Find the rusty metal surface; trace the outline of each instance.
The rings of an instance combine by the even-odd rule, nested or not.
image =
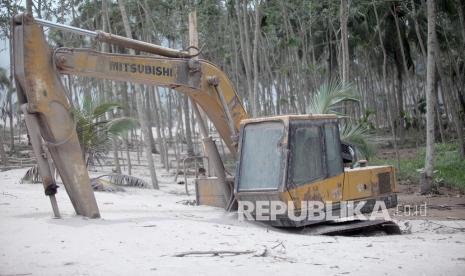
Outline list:
[[[108,33],[101,31],[97,31],[96,39],[102,42],[105,42],[111,44],[117,45],[124,48],[129,48],[149,53],[160,55],[167,57],[178,58],[187,58],[192,57],[198,54],[191,55],[186,51],[181,51],[156,45],[142,41],[140,41],[117,35]]]
[[[391,166],[369,166],[365,167],[353,169],[345,168],[344,188],[343,195],[344,200],[353,200],[377,196],[384,194],[391,194],[397,191],[394,168]],[[380,188],[380,179],[379,177],[387,174],[389,175],[389,187],[384,186]]]
[[[253,191],[239,191],[238,186],[240,175],[240,170],[237,172],[235,192],[237,200],[243,200],[252,202],[278,200],[285,203],[292,202],[296,209],[296,212],[300,212],[301,202],[312,201],[332,202],[336,207],[343,201],[353,200],[354,201],[366,201],[367,203],[362,212],[372,212],[375,200],[383,200],[386,204],[387,208],[391,208],[397,205],[395,173],[393,167],[389,166],[367,166],[367,167],[351,169],[347,168],[339,174],[329,177],[327,176],[302,185],[291,185],[285,175],[282,178],[282,184],[274,191],[261,190]],[[289,148],[290,138],[288,136],[289,130],[295,121],[299,122],[306,121],[312,125],[319,125],[337,120],[336,116],[329,115],[312,114],[314,115],[285,115],[262,118],[257,118],[244,120],[241,125],[241,137],[243,137],[244,127],[249,124],[259,124],[271,121],[273,120],[283,122],[286,134],[282,142],[282,147]],[[299,222],[291,221],[287,216],[283,216],[274,221],[270,221],[269,224],[280,227],[299,227],[322,222],[304,220]],[[390,183],[383,185],[390,185],[388,190],[386,187],[379,188],[380,175],[382,180],[385,174],[389,174]],[[285,151],[288,153],[283,156],[284,167],[282,166],[283,174],[287,172],[289,164],[289,151]],[[239,140],[239,150],[242,150],[242,140]]]
[[[52,170],[50,167],[49,159],[50,155],[43,146],[41,134],[40,135],[39,121],[37,115],[29,114],[27,110],[27,104],[23,104],[21,107],[21,111],[24,113],[25,121],[33,151],[35,155],[39,172],[41,176],[46,196],[49,196],[55,218],[59,218],[60,214],[55,196],[58,187],[55,181]]]
[[[49,150],[77,214],[93,218],[100,216],[87,171],[82,155],[74,123],[69,111],[70,106],[63,86],[52,62],[51,52],[40,27],[34,23],[32,17],[24,15],[15,17],[14,32],[14,46],[15,80],[17,84],[18,96],[21,104],[25,104],[24,112],[36,119],[40,128],[40,133]],[[43,141],[35,141],[40,145]],[[41,139],[35,137],[32,139]]]
[[[186,52],[99,31],[94,32],[51,22],[43,20],[36,22],[31,16],[26,23],[38,27],[37,23],[43,24],[47,23],[47,26],[57,25],[61,29],[72,31],[78,31],[79,33],[93,36],[98,40],[117,45],[159,55],[161,57],[108,54],[86,49],[57,49],[53,56],[53,61],[60,73],[78,75],[98,78],[147,84],[167,87],[189,95],[207,114],[209,118],[215,126],[231,152],[236,153],[237,145],[231,137],[239,131],[241,120],[246,119],[248,116],[229,79],[224,72],[215,65],[205,60],[188,59],[195,56],[199,53],[190,54]],[[207,80],[212,78],[216,79],[218,88],[225,100],[236,131],[229,128],[227,114],[219,96],[211,90],[211,85]],[[24,16],[16,15],[14,21],[21,21]],[[36,95],[28,95],[32,98]]]
[[[89,49],[58,48],[54,53],[54,58],[58,71],[63,74],[69,74],[121,81],[129,81],[142,84],[163,86],[173,88],[180,86],[186,86],[192,89],[200,89],[200,74],[197,74],[189,76],[188,60],[184,59],[169,59],[160,57],[140,56],[104,53]],[[191,83],[188,82],[191,77]]]
[[[129,38],[113,34],[108,33],[101,31],[92,31],[49,21],[47,20],[37,18],[33,20],[37,23],[37,24],[68,32],[75,33],[81,35],[89,36],[101,42],[105,42],[111,44],[117,45],[124,48],[129,48],[145,52],[164,56],[168,57],[179,58],[188,58],[197,56],[200,53],[197,51],[192,54],[186,51],[173,49]]]
[[[149,56],[138,56],[103,53],[93,50],[60,48],[55,51],[54,58],[56,66],[60,73],[107,79],[118,81],[127,81],[150,85],[155,85],[170,88],[190,96],[205,112],[215,126],[231,153],[237,151],[237,145],[231,137],[239,131],[241,121],[248,117],[246,112],[228,77],[217,67],[213,64],[204,60],[200,60],[193,64],[191,60]],[[218,88],[221,92],[232,119],[235,132],[231,129],[226,111],[221,99],[208,81],[213,76],[218,80]]]
[[[199,178],[195,179],[196,195],[196,200],[198,205],[205,205],[223,208],[226,208],[228,203],[225,199],[218,177],[209,177],[207,178]],[[227,178],[226,181],[230,186],[233,182],[233,178]]]
[[[167,87],[189,95],[205,112],[215,126],[231,152],[236,152],[237,148],[231,136],[238,132],[241,120],[247,118],[247,114],[228,77],[212,63],[202,60],[176,59],[172,57],[193,57],[184,52],[100,32],[96,32],[97,38],[103,41],[165,56],[166,57],[114,55],[100,53],[92,50],[76,49],[59,49],[54,51],[48,46],[42,30],[32,16],[25,14],[18,14],[13,19],[15,78],[17,83],[18,97],[21,104],[25,104],[24,112],[38,120],[41,135],[47,145],[77,214],[92,217],[100,216],[75,130],[75,124],[69,112],[70,106],[59,74],[69,74],[121,81],[126,81]],[[218,81],[217,89],[222,92],[222,99],[213,91],[208,79],[214,78]],[[232,116],[233,129],[230,124]]]
[[[273,120],[277,120],[282,121],[288,124],[290,122],[288,121],[307,120],[312,120],[317,121],[325,119],[337,119],[337,116],[332,114],[303,114],[299,115],[295,114],[292,114],[288,115],[280,115],[264,117],[254,118],[250,118],[243,121],[242,120],[242,124],[255,123],[256,123]]]
[[[334,224],[335,221],[324,218],[318,220],[313,218],[308,218],[300,220],[291,220],[287,214],[282,215],[277,215],[276,220],[264,221],[261,222],[277,227],[295,227],[312,226],[324,223]],[[375,205],[377,201],[383,201],[387,209],[397,207],[397,194],[391,194],[389,195],[374,197],[367,199],[354,201],[354,205],[363,202],[364,204],[360,211],[364,214],[371,213],[374,209]],[[335,216],[339,217],[338,221],[350,221],[354,220],[344,217],[345,212],[341,214],[341,204],[337,203],[334,203],[330,206],[326,204],[324,212],[327,214],[331,213]],[[287,204],[287,201],[277,197],[283,194],[273,194],[275,195],[269,194],[257,195],[241,196],[242,200],[247,200],[251,201],[260,200],[280,200]],[[294,209],[295,216],[299,216],[301,213],[301,209]]]

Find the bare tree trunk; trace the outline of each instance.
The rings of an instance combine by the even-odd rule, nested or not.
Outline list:
[[[344,83],[348,83],[349,79],[349,60],[348,37],[348,29],[347,31],[348,18],[349,10],[347,0],[341,0],[340,14],[341,28],[341,35],[342,57],[342,82]]]
[[[155,87],[155,90],[153,91],[155,95],[155,99],[154,99],[157,106],[158,107],[154,110],[157,114],[159,119],[159,123],[158,127],[159,133],[157,131],[157,135],[159,135],[158,139],[160,142],[161,147],[160,148],[161,152],[161,156],[163,156],[163,158],[162,162],[166,170],[170,171],[169,170],[168,148],[168,144],[167,144],[164,130],[164,126],[163,122],[161,105],[161,101],[159,93],[160,93],[158,87]]]
[[[206,124],[208,122],[206,116],[206,115],[203,111],[191,97],[189,97],[194,112],[193,119],[197,119],[198,124],[201,134],[201,139],[203,146],[201,148],[203,155],[208,157],[210,161],[211,159],[209,153],[206,148],[208,148],[204,141],[208,136],[209,138],[208,128]],[[188,19],[189,41],[189,45],[194,47],[198,47],[198,38],[197,17],[197,13],[194,8],[189,14]],[[208,170],[209,175],[211,171],[209,162],[203,159],[203,167]],[[198,57],[194,57],[193,60],[198,60]],[[189,51],[192,53],[192,50]]]
[[[254,109],[253,104],[254,106],[254,100],[252,96],[253,90],[251,71],[251,64],[249,50],[249,40],[246,8],[245,4],[240,4],[243,1],[239,0],[236,0],[235,3],[236,14],[238,22],[239,31],[240,37],[239,41],[240,41],[241,52],[245,70],[247,89],[246,94],[248,98],[249,106],[249,111]],[[256,114],[251,113],[253,117],[256,117]],[[241,13],[241,5],[244,6]]]
[[[13,112],[14,112],[12,99],[13,93],[13,81],[14,63],[13,61],[14,59],[12,50],[10,50],[10,70],[9,75],[7,103],[9,105],[10,109],[9,119],[10,129],[10,153],[14,152],[15,146],[14,139],[13,118]],[[10,34],[9,45],[10,49],[12,49],[13,45],[13,40],[12,38],[13,34]],[[32,2],[33,1],[29,2],[31,3],[27,2],[28,5],[32,6]],[[6,129],[6,124],[4,124],[4,128]]]
[[[463,0],[456,0],[456,4],[459,17],[460,25],[462,27],[458,28],[461,30],[462,40],[463,45],[465,48],[465,25],[464,12],[462,6]]]
[[[125,117],[129,117],[130,115],[130,110],[129,112],[130,104],[128,94],[128,87],[126,83],[121,83],[120,85],[123,104],[123,113]],[[126,133],[123,138],[123,146],[124,148],[127,161],[128,170],[128,174],[132,176],[132,165],[130,152],[129,143],[129,138],[130,134]]]
[[[8,91],[9,91],[8,95],[7,99],[8,98],[9,113],[8,115],[9,119],[10,135],[10,152],[14,152],[15,150],[14,132],[15,133],[14,127],[13,116],[15,112],[12,98],[13,92],[12,82],[10,80],[8,87]]]
[[[188,96],[184,95],[183,96],[183,108],[185,119],[184,121],[185,125],[185,132],[187,148],[187,153],[190,157],[194,155],[194,153],[191,128],[190,123],[189,105],[189,101]]]
[[[137,111],[138,111],[139,119],[141,124],[141,128],[143,136],[143,146],[148,163],[148,168],[150,172],[152,183],[154,189],[159,189],[157,177],[154,164],[154,160],[152,154],[150,143],[149,123],[146,117],[145,107],[143,101],[143,97],[142,93],[144,92],[141,85],[136,85],[135,87]],[[129,23],[128,18],[124,4],[124,0],[118,0],[118,3],[122,18],[125,31],[126,37],[132,38],[131,31]],[[134,55],[136,51],[132,50],[129,52]]]
[[[414,1],[416,0],[412,0],[412,7],[414,24],[415,28],[415,32],[418,40],[422,55],[426,58],[426,52],[420,30],[419,24],[417,18],[415,2]]]
[[[32,0],[27,0],[26,3],[26,11],[31,14],[32,14],[32,9],[33,3],[32,5]]]
[[[2,161],[2,165],[5,166],[9,165],[8,164],[8,158],[7,156],[4,148],[3,135],[0,135],[0,156]]]
[[[172,105],[172,91],[170,88],[168,91],[168,134],[169,142],[171,143],[173,139],[172,129],[173,127],[173,122]]]
[[[398,76],[399,82],[399,88],[397,96],[398,97],[399,109],[399,134],[401,141],[403,141],[405,137],[405,120],[404,101],[403,97],[405,88],[408,88],[409,78],[409,74],[407,61],[401,33],[399,23],[399,19],[396,11],[391,8],[391,12],[394,18],[395,23],[396,27],[396,31],[399,45],[402,59],[402,65],[403,70],[399,68]],[[403,72],[406,76],[405,83],[403,80]]]
[[[427,0],[428,35],[427,48],[427,62],[426,107],[426,151],[424,171],[421,176],[421,193],[431,193],[433,181],[434,155],[435,130],[434,127],[434,90],[435,68],[435,38],[434,40],[436,29],[436,4],[435,0]]]
[[[459,149],[459,153],[462,158],[465,157],[465,146],[463,128],[463,123],[460,119],[460,114],[453,96],[453,90],[445,73],[444,74],[441,58],[441,51],[439,47],[439,43],[437,39],[437,35],[435,32],[434,37],[435,64],[441,83],[441,87],[445,88],[441,90],[442,92],[444,102],[445,100],[445,105],[449,107],[450,112],[457,134],[458,143]]]
[[[379,17],[377,11],[374,0],[372,0],[372,4],[374,9],[377,25],[378,31],[378,36],[380,44],[383,54],[383,66],[382,70],[383,78],[383,87],[384,91],[387,96],[389,91],[387,81],[387,55],[381,33]],[[388,96],[386,103],[387,102],[388,117],[390,122],[391,130],[393,137],[393,143],[397,161],[397,169],[400,173],[400,160],[397,142],[396,131],[395,132],[394,120],[392,112],[391,102]]]
[[[253,52],[252,56],[253,60],[253,94],[252,98],[253,98],[252,112],[254,117],[258,116],[258,109],[259,105],[258,96],[258,49],[260,37],[260,19],[259,10],[260,0],[256,0],[255,3],[255,18],[254,39]]]
[[[121,168],[119,160],[118,147],[118,142],[116,137],[112,137],[112,150],[116,173],[121,174]],[[103,14],[102,19],[102,30],[105,32],[109,32],[110,27],[109,24],[111,24],[107,21],[108,15],[108,5],[107,0],[102,0],[102,10]],[[105,102],[111,99],[111,93],[109,87],[111,85],[108,80],[103,80],[103,99],[105,99]],[[109,45],[106,43],[101,43],[102,52],[109,52]],[[114,118],[114,115],[111,111],[110,118]]]
[[[435,86],[434,91],[436,92],[435,95],[435,114],[438,126],[441,139],[441,143],[442,141],[443,145],[446,141],[444,129],[442,122],[442,118],[440,113],[439,98],[439,90],[438,88],[439,80],[436,76],[435,81]],[[444,92],[444,86],[441,82],[441,92]]]

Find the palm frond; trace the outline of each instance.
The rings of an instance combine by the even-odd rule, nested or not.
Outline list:
[[[93,111],[94,101],[91,95],[89,94],[85,94],[83,98],[81,109],[81,112],[86,115],[86,117],[92,116],[91,115]]]
[[[105,157],[111,147],[111,141],[117,137],[122,135],[131,129],[136,128],[138,124],[136,119],[127,117],[107,119],[103,116],[117,108],[121,108],[120,104],[111,102],[95,105],[96,99],[93,99],[91,95],[86,95],[80,108],[75,108],[72,110],[76,124],[76,128],[80,144],[88,166],[93,165],[97,163],[101,164],[101,162]]]
[[[109,181],[105,179],[98,177],[96,178],[91,178],[91,185],[94,191],[113,192],[125,192],[125,189],[116,185],[113,184]]]
[[[35,165],[26,171],[25,175],[21,178],[20,183],[20,184],[29,183],[35,184],[36,183],[41,183],[42,181],[42,180],[39,173],[37,165]]]
[[[111,184],[119,186],[133,187],[144,188],[149,188],[150,186],[146,181],[140,178],[133,176],[122,174],[112,174],[110,175],[104,175],[97,177],[100,178],[107,178]]]
[[[119,136],[124,134],[126,133],[130,130],[139,127],[138,120],[128,117],[119,117],[121,118],[117,118],[110,120],[112,121],[107,122],[105,127],[107,131],[113,135]]]
[[[346,101],[353,102],[359,102],[360,100],[358,94],[357,96],[351,84],[345,84],[338,82],[331,81],[327,83],[322,84],[318,89],[312,96],[310,100],[308,108],[308,112],[314,114],[336,114],[340,116],[346,116],[336,109],[340,108],[339,104]]]
[[[111,102],[107,102],[109,103],[103,103],[95,107],[92,112],[92,119],[96,119],[101,117],[103,115],[115,109],[122,108],[120,104]]]
[[[354,146],[360,155],[361,155],[367,160],[373,157],[375,151],[373,145],[368,142],[369,128],[364,124],[356,124],[350,122],[343,124],[342,123],[340,129],[341,141],[348,143]]]

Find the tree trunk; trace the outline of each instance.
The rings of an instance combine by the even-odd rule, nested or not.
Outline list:
[[[424,171],[421,176],[421,194],[429,193],[432,191],[433,177],[434,144],[435,140],[434,117],[434,90],[435,68],[435,40],[434,38],[436,30],[436,5],[435,0],[427,0],[428,35],[427,46],[427,62],[426,95],[426,151]]]
[[[160,93],[158,87],[155,87],[154,91],[153,91],[155,96],[154,100],[157,106],[154,111],[159,119],[159,123],[158,127],[159,133],[157,131],[157,135],[159,135],[158,140],[161,146],[160,148],[163,158],[162,162],[166,170],[169,171],[169,167],[168,148],[168,144],[167,144],[164,130],[165,128],[163,121],[164,121],[162,117],[162,107],[161,109],[162,104],[159,93]]]
[[[188,96],[184,95],[183,96],[183,108],[185,119],[184,121],[185,125],[185,132],[187,148],[187,153],[190,157],[194,155],[194,153],[191,128],[190,123],[189,105],[189,101]]]
[[[249,50],[250,46],[249,41],[247,18],[246,8],[245,5],[242,5],[240,0],[235,1],[236,16],[237,16],[240,39],[239,38],[242,57],[245,70],[247,89],[245,94],[248,98],[249,106],[248,110],[253,112],[254,108],[254,100],[252,96],[253,90],[251,71],[251,64]],[[243,9],[241,13],[241,5],[245,7]],[[256,114],[251,113],[253,117],[256,117]]]
[[[254,32],[253,57],[253,94],[252,98],[253,98],[252,112],[254,117],[258,116],[259,103],[258,100],[258,49],[260,37],[260,19],[259,10],[260,0],[256,0],[255,3],[255,25]]]
[[[32,0],[26,0],[26,12],[30,13],[32,16],[32,9],[33,3],[32,5]]]
[[[399,135],[402,142],[405,137],[405,119],[404,102],[403,98],[404,90],[408,91],[408,84],[410,80],[408,66],[403,41],[399,23],[399,19],[396,11],[391,8],[391,12],[394,18],[396,29],[397,37],[400,49],[402,60],[402,65],[403,70],[400,69],[399,75],[399,79],[402,83],[402,74],[405,73],[406,77],[404,87],[400,83],[400,90],[398,91],[399,113],[400,113],[399,120]]]
[[[150,144],[152,153],[157,154],[160,152],[157,149],[152,128],[154,124],[153,123],[153,117],[157,118],[158,114],[154,115],[151,111],[152,109],[151,107],[152,105],[154,110],[156,107],[155,103],[154,105],[153,87],[148,87],[147,91],[148,95],[146,99],[145,105],[146,111],[146,115],[149,121],[149,123],[148,121],[149,126]],[[160,125],[158,122],[156,118],[155,120],[157,129],[158,127],[159,129]],[[165,156],[161,155],[161,161],[163,165],[164,163],[164,157]],[[158,135],[158,142],[160,138]],[[162,149],[159,150],[163,151]]]
[[[3,135],[0,135],[0,156],[2,161],[2,165],[5,166],[9,165],[8,164],[8,158],[7,156],[4,148]]]
[[[169,142],[171,143],[173,140],[172,127],[173,129],[173,123],[172,104],[172,93],[173,93],[171,89],[169,89],[168,92],[168,134]]]
[[[119,160],[118,147],[118,142],[116,137],[112,137],[112,150],[115,167],[115,172],[121,174],[121,168]],[[107,21],[108,15],[108,5],[107,0],[102,0],[102,10],[103,14],[102,19],[102,30],[105,32],[109,32],[110,27],[109,24],[111,24]],[[111,85],[110,81],[103,80],[103,95],[104,102],[108,102],[111,98],[111,92],[109,88]],[[109,52],[109,45],[103,42],[101,45],[102,52]],[[112,111],[111,114],[107,115],[107,119],[115,117]]]
[[[387,81],[387,55],[381,33],[379,16],[378,15],[374,0],[372,2],[374,10],[377,24],[378,32],[378,36],[380,44],[383,54],[383,65],[382,69],[383,79],[383,88],[387,96],[389,92]],[[400,173],[400,160],[397,142],[396,132],[395,131],[394,120],[392,112],[391,102],[388,95],[387,100],[387,108],[390,125],[393,138],[393,143],[397,161],[397,169]]]
[[[444,102],[445,100],[445,105],[449,107],[450,112],[452,119],[454,125],[457,133],[457,137],[460,157],[465,158],[465,145],[463,129],[463,123],[460,118],[460,114],[457,107],[456,102],[453,95],[454,91],[443,69],[441,58],[441,51],[439,47],[439,43],[437,39],[437,35],[435,32],[434,37],[435,57],[435,63],[436,67],[441,83],[441,87],[445,88],[441,90],[442,92]]]
[[[152,154],[150,143],[149,123],[146,117],[145,107],[143,101],[143,91],[142,86],[137,84],[135,87],[137,111],[138,111],[139,119],[141,124],[141,128],[143,136],[143,146],[148,163],[152,184],[154,189],[159,189],[157,177],[154,164],[154,160]],[[126,36],[127,38],[132,38],[131,31],[129,23],[128,18],[124,4],[124,0],[118,0],[118,3],[121,14]],[[130,54],[134,55],[135,51],[130,49]]]
[[[412,0],[412,6],[413,16],[412,16],[414,21],[415,31],[422,55],[426,58],[426,52],[421,34],[419,25],[417,17],[416,6],[414,0]]]
[[[349,11],[348,4],[348,0],[341,0],[340,15],[341,27],[341,31],[342,65],[342,83],[345,83],[344,84],[349,82],[349,60],[348,37],[348,29],[347,31],[348,17]]]
[[[464,12],[462,6],[463,0],[456,0],[456,6],[459,17],[460,26],[459,29],[461,30],[462,42],[464,48],[465,46],[465,25]]]

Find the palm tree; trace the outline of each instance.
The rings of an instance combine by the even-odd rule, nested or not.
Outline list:
[[[367,137],[369,133],[369,126],[367,118],[354,122],[349,120],[348,116],[341,111],[343,108],[343,103],[348,102],[359,103],[360,100],[353,87],[349,84],[336,81],[332,81],[322,84],[312,96],[309,102],[308,113],[321,114],[335,114],[341,118],[347,118],[340,124],[341,141],[349,144],[355,147],[358,152],[367,159],[373,156],[373,148],[367,141]]]
[[[100,164],[100,160],[106,156],[111,145],[112,139],[117,139],[131,129],[137,127],[138,124],[136,119],[127,117],[122,117],[109,119],[109,113],[116,109],[122,108],[120,104],[111,102],[95,105],[95,101],[88,95],[84,97],[84,99],[81,108],[73,108],[72,111],[76,124],[76,128],[83,155],[87,166],[94,164],[96,160]]]
[[[112,139],[117,139],[125,135],[126,132],[138,126],[137,120],[133,118],[123,117],[108,119],[108,114],[116,109],[122,108],[118,103],[105,103],[94,105],[95,100],[87,94],[84,98],[81,108],[73,108],[72,111],[76,125],[76,129],[79,140],[81,146],[82,154],[87,166],[92,165],[104,158],[108,152],[111,145]],[[125,191],[115,186],[133,186],[145,188],[149,185],[143,180],[132,176],[121,174],[114,174],[110,175],[103,175],[95,178],[91,178],[91,184],[94,190],[101,191]],[[27,171],[21,180],[21,183],[38,183],[42,182],[36,165]],[[105,181],[104,177],[108,178]]]
[[[370,136],[369,130],[370,130],[366,123],[362,122],[353,123],[352,121],[348,123],[344,123],[340,125],[340,131],[341,141],[354,146],[358,153],[366,159],[370,159],[374,154],[373,145],[368,142],[369,134]]]
[[[346,117],[346,115],[339,111],[342,106],[341,104],[348,101],[358,103],[360,102],[359,98],[356,94],[351,84],[344,83],[337,81],[330,81],[330,82],[322,84],[312,96],[309,102],[308,113],[321,114],[335,114],[341,117]]]

